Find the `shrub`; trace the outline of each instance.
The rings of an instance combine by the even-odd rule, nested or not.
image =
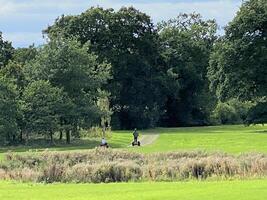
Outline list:
[[[227,103],[219,102],[216,106],[215,110],[213,112],[212,119],[213,117],[214,121],[220,124],[232,124],[237,122],[238,120],[238,114],[236,112],[235,108],[228,104]]]

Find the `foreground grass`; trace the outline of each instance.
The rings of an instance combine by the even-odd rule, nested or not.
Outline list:
[[[267,180],[248,180],[246,181],[232,181],[210,182],[190,182],[168,183],[161,182],[157,183],[127,183],[105,184],[53,184],[49,185],[37,184],[28,184],[5,182],[0,182],[0,200],[11,200],[15,199],[24,200],[73,200],[134,200],[138,199],[147,200],[160,200],[164,199],[173,200],[199,200],[203,199],[208,200],[263,200],[267,199]]]

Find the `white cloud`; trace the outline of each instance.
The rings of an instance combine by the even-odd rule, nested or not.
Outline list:
[[[241,3],[241,0],[201,0],[197,1],[177,0],[163,1],[165,0],[149,1],[139,1],[129,0],[125,1],[121,0],[42,0],[44,1],[36,0],[0,0],[0,29],[6,34],[7,38],[12,39],[15,46],[21,46],[21,43],[26,44],[28,40],[30,45],[33,41],[38,44],[42,40],[40,27],[46,28],[48,24],[53,23],[54,19],[62,14],[78,14],[92,6],[101,6],[105,8],[113,8],[116,10],[123,6],[133,6],[151,16],[154,22],[158,22],[162,20],[173,18],[182,12],[199,12],[205,19],[215,18],[220,26],[225,26],[233,18]],[[23,42],[20,42],[18,38],[23,39]],[[20,25],[17,29],[16,31],[16,25]]]

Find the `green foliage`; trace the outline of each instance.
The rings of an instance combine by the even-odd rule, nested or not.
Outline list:
[[[267,103],[266,99],[262,99],[264,100],[259,101],[256,105],[252,106],[248,113],[246,120],[246,124],[250,125],[251,124],[263,124],[267,122]]]
[[[110,77],[109,71],[110,65],[104,62],[101,63],[97,61],[97,56],[88,53],[88,45],[82,45],[78,42],[74,40],[66,40],[57,38],[49,42],[49,44],[40,49],[36,57],[30,62],[26,64],[24,71],[29,82],[36,80],[46,80],[50,82],[52,86],[62,89],[68,99],[61,107],[61,113],[60,122],[67,135],[67,142],[70,143],[70,130],[74,136],[79,136],[78,128],[87,128],[100,121],[101,115],[107,114],[99,108],[96,101],[106,93],[101,92],[101,89]]]
[[[226,102],[218,102],[212,114],[211,118],[213,119],[214,123],[221,124],[233,124],[244,123],[247,118],[248,114],[249,111],[254,104],[253,103],[248,101],[244,102],[240,101],[237,99],[232,99]]]
[[[34,59],[38,53],[37,48],[34,47],[34,45],[32,45],[27,48],[19,48],[14,50],[12,61],[19,63],[24,66],[26,63]]]
[[[209,58],[214,40],[217,39],[215,35],[217,28],[215,21],[211,20],[204,21],[199,14],[180,14],[177,18],[158,24],[158,30],[161,41],[161,52],[165,65],[164,89],[164,94],[166,97],[165,109],[166,111],[162,120],[164,126],[191,125],[202,125],[208,123],[207,117],[214,100],[213,100],[208,88],[206,75]]]
[[[9,142],[9,143],[14,141],[17,135],[18,126],[16,121],[19,113],[19,108],[17,100],[17,92],[15,87],[8,79],[4,77],[0,77],[0,136],[1,140],[5,142]]]
[[[64,106],[64,94],[62,90],[58,88],[54,87],[47,81],[39,80],[41,81],[35,81],[30,84],[26,87],[22,97],[23,103],[23,109],[25,117],[26,123],[26,127],[27,133],[31,132],[40,134],[49,135],[51,138],[52,143],[53,141],[53,135],[55,132],[60,130],[60,120],[62,107]]]
[[[234,97],[245,100],[254,100],[263,97],[267,95],[266,91],[267,85],[266,77],[267,71],[266,65],[267,59],[267,25],[267,2],[264,0],[250,0],[243,3],[240,10],[234,20],[230,23],[226,29],[226,34],[215,46],[210,59],[209,76],[211,83],[211,87],[216,93],[219,99],[223,101]]]
[[[110,93],[111,107],[113,111],[112,122],[112,126],[116,128],[130,128],[137,127],[141,128],[155,126],[160,114],[161,96],[159,91],[160,87],[158,80],[157,66],[156,64],[158,55],[157,48],[157,34],[149,16],[139,11],[132,7],[126,8],[124,7],[116,12],[112,9],[105,9],[97,7],[98,8],[91,8],[79,15],[75,16],[63,16],[57,19],[54,25],[49,27],[46,32],[50,38],[54,38],[60,35],[67,38],[75,37],[83,44],[90,42],[90,49],[97,54],[99,60],[106,60],[112,64],[112,74],[113,78],[107,87]]]
[[[238,121],[238,114],[236,112],[235,108],[227,103],[219,102],[218,103],[214,111],[213,110],[213,115],[212,117],[220,124],[230,124],[237,123]]]
[[[16,62],[12,60],[7,64],[7,65],[0,70],[0,76],[4,76],[9,78],[12,83],[17,86],[18,91],[19,89],[20,94],[22,93],[24,88],[27,83],[26,84],[25,76],[23,70],[23,65],[20,63]]]
[[[14,49],[11,44],[11,42],[5,41],[4,41],[2,36],[2,32],[0,30],[0,69],[8,63],[8,62],[12,57],[12,56]]]

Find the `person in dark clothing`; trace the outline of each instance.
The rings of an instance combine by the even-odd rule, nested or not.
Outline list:
[[[134,142],[137,143],[138,138],[139,134],[137,131],[137,129],[135,127],[133,134],[134,138]]]

